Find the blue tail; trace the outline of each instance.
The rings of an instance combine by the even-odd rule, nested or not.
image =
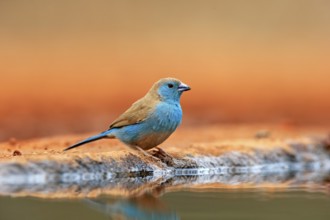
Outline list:
[[[100,139],[107,138],[112,138],[108,136],[109,132],[109,131],[110,130],[106,131],[94,136],[92,136],[86,139],[71,146],[63,150],[66,151],[67,151],[74,148],[78,147],[87,143],[95,141]]]

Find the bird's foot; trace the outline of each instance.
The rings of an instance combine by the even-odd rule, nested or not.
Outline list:
[[[136,147],[136,149],[138,149],[140,153],[144,154],[142,155],[148,158],[150,158],[156,161],[157,162],[162,162],[161,159],[153,155],[139,147]]]
[[[170,155],[160,148],[159,147],[155,147],[153,150],[149,151],[150,154],[159,159],[164,163],[168,165],[169,166],[173,166],[174,164],[174,158]]]

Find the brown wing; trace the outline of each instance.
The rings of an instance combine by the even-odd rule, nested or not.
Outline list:
[[[130,125],[139,123],[147,119],[150,114],[151,114],[158,102],[157,100],[151,100],[147,97],[145,97],[137,101],[127,110],[121,115],[110,125],[109,129],[116,128],[118,128]]]

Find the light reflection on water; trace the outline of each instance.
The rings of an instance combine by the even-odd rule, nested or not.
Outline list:
[[[38,185],[9,185],[0,187],[1,193],[8,195],[0,197],[0,219],[21,219],[77,219],[81,220],[90,219],[232,219],[330,219],[330,201],[329,190],[330,180],[328,172],[288,172],[286,173],[242,174],[228,175],[211,175],[159,177],[149,176],[137,178],[120,178],[109,181],[90,181],[75,183],[66,183],[56,182]]]

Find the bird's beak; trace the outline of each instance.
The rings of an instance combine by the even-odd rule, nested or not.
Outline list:
[[[178,91],[182,92],[185,91],[191,90],[191,88],[187,85],[183,83],[181,83],[178,87]]]

